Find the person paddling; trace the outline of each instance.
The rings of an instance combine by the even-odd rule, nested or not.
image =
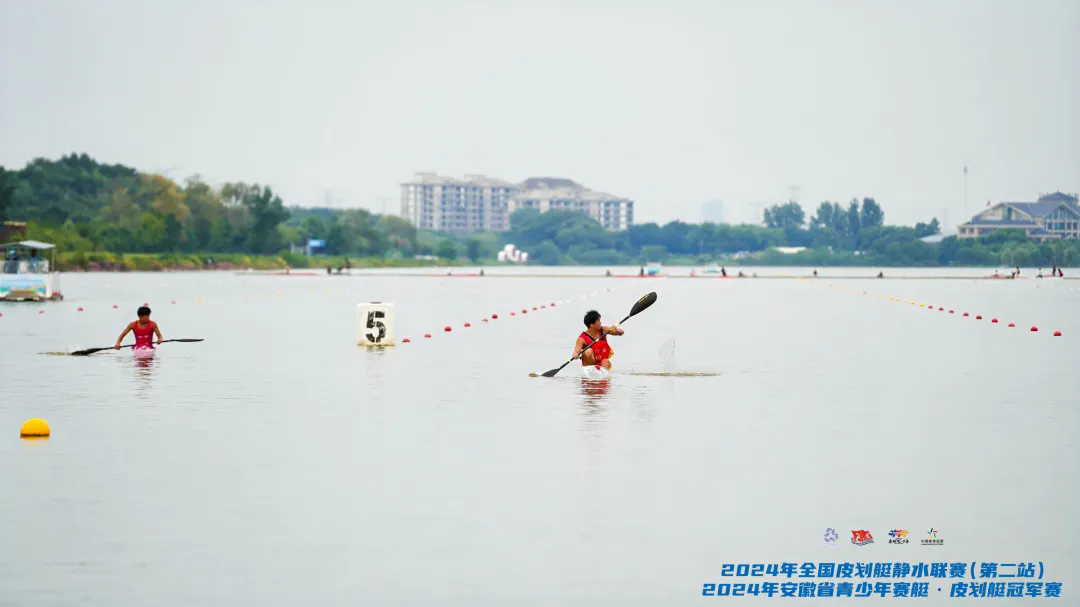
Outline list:
[[[613,350],[607,340],[607,335],[624,335],[624,330],[617,327],[606,327],[602,325],[600,313],[595,310],[591,310],[586,313],[584,320],[586,330],[582,332],[576,340],[573,352],[572,358],[576,358],[580,355],[583,366],[599,365],[608,370],[612,369],[610,359],[613,355]],[[588,350],[584,350],[591,345]]]
[[[122,341],[129,332],[133,332],[136,340],[135,349],[137,350],[149,348],[153,350],[153,335],[157,337],[156,343],[160,345],[163,340],[162,334],[156,322],[150,320],[151,311],[149,307],[145,306],[141,306],[137,311],[138,320],[131,322],[127,326],[117,339],[114,349],[120,350]]]

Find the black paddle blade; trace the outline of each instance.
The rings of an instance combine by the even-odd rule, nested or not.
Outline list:
[[[657,296],[656,292],[651,292],[641,298],[634,304],[628,317],[633,316],[643,311],[653,304],[657,300]]]
[[[93,348],[76,351],[69,354],[75,356],[86,356],[104,350],[113,349],[110,347],[106,348]]]
[[[569,363],[569,361],[558,368],[547,371],[541,375],[543,377],[553,377],[563,368]]]

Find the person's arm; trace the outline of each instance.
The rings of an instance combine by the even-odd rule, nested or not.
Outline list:
[[[157,337],[157,344],[161,344],[163,340],[162,334],[159,328],[159,326],[155,321],[154,326],[154,331]]]
[[[124,330],[117,339],[114,349],[120,349],[121,343],[124,338],[132,329],[134,322],[128,324]]]
[[[624,334],[624,329],[614,326],[604,328],[605,333],[612,335],[620,336]]]
[[[584,341],[580,336],[576,339],[572,357],[574,359],[578,358],[585,347]]]

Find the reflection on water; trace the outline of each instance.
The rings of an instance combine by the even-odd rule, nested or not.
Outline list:
[[[585,404],[597,405],[606,397],[610,388],[610,377],[603,379],[582,379],[580,386],[581,393],[585,398]]]

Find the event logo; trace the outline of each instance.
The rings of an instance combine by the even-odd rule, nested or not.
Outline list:
[[[921,542],[921,545],[926,546],[938,546],[943,545],[943,539],[939,537],[940,531],[934,528],[928,529],[928,537],[923,539]]]
[[[909,544],[907,537],[910,531],[901,529],[900,529],[889,530],[890,539],[888,541],[889,544]]]
[[[851,543],[858,546],[863,546],[874,542],[871,533],[867,530],[852,530],[852,534]]]
[[[827,528],[824,535],[824,540],[826,547],[831,548],[835,548],[839,536],[835,529],[831,528]]]

